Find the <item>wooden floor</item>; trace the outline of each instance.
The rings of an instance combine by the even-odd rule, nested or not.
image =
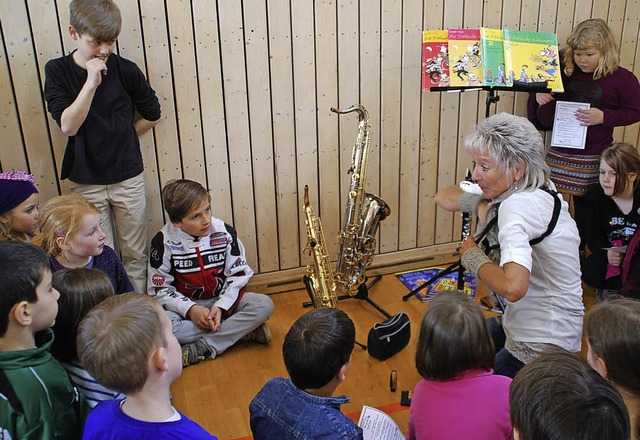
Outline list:
[[[214,360],[206,361],[184,369],[182,377],[172,385],[173,405],[221,440],[240,439],[251,439],[248,404],[266,381],[276,376],[287,376],[281,353],[284,336],[293,322],[308,310],[302,307],[302,302],[309,300],[305,290],[299,290],[270,295],[275,305],[275,312],[268,322],[273,334],[273,341],[267,346],[249,343],[244,343],[230,349]],[[408,407],[399,406],[401,390],[412,390],[420,378],[415,368],[414,356],[421,318],[428,304],[413,298],[405,303],[402,298],[409,290],[393,275],[387,275],[370,290],[370,298],[392,315],[404,310],[410,317],[412,334],[410,345],[397,355],[386,361],[375,360],[359,347],[355,348],[348,378],[337,390],[337,394],[344,394],[351,398],[351,403],[342,407],[343,412],[356,420],[363,405],[374,406],[390,414],[405,433],[409,416]],[[340,301],[339,307],[349,315],[356,325],[357,340],[365,344],[369,328],[386,318],[366,302],[354,299]],[[397,392],[391,392],[389,388],[390,373],[394,368],[397,372]],[[595,302],[592,290],[586,287],[584,302],[589,307]]]

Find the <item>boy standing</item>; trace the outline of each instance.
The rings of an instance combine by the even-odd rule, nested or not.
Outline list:
[[[72,384],[65,370],[51,355],[50,348],[53,341],[53,333],[50,327],[54,324],[57,313],[59,293],[51,286],[52,277],[47,256],[41,249],[32,244],[12,241],[0,241],[0,438],[27,439],[72,439],[80,437],[85,416],[89,409],[85,401],[80,399],[77,389]],[[37,344],[35,334],[44,330],[39,336]]]
[[[268,296],[244,291],[253,273],[246,261],[244,248],[234,228],[211,215],[211,197],[207,190],[197,182],[183,179],[169,182],[162,191],[163,204],[171,220],[152,238],[148,271],[148,294],[157,298],[167,311],[173,325],[174,334],[183,346],[183,365],[187,366],[208,357],[212,359],[240,340],[247,340],[267,344],[271,338],[271,333],[265,322],[273,313],[273,303]]]
[[[295,322],[287,334],[283,346],[283,357],[290,379],[278,377],[267,382],[250,403],[250,425],[255,440],[282,439],[317,439],[321,438],[342,439],[363,439],[362,429],[340,412],[340,405],[348,403],[349,399],[345,396],[332,397],[335,390],[346,378],[355,341],[355,327],[350,318],[343,312],[337,309],[324,307],[312,310],[304,315]]]
[[[70,5],[70,34],[78,48],[70,54],[50,61],[45,66],[46,79],[44,91],[49,111],[64,133],[69,136],[62,164],[61,179],[70,179],[70,190],[85,197],[101,210],[101,227],[107,236],[106,243],[114,248],[114,228],[125,268],[139,293],[146,290],[147,233],[146,202],[142,156],[138,137],[158,123],[160,119],[160,106],[155,93],[136,64],[113,53],[116,41],[121,29],[121,14],[113,0],[73,0]],[[136,111],[142,116],[136,120]]]
[[[120,440],[131,439],[216,439],[197,424],[173,408],[171,404],[170,385],[180,377],[182,371],[180,346],[172,332],[171,322],[157,302],[145,294],[127,293],[106,299],[91,310],[82,321],[79,328],[77,342],[81,362],[89,373],[102,385],[126,394],[125,400],[110,400],[99,403],[89,415],[83,438]]]

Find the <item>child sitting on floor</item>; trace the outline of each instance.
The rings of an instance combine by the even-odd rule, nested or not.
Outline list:
[[[493,374],[495,359],[494,345],[482,312],[468,295],[458,292],[438,294],[431,302],[422,320],[416,355],[416,368],[423,379],[415,386],[410,411],[407,439],[435,438],[440,439],[457,439],[468,438],[494,440],[511,438],[512,431],[509,416],[509,390],[511,378]],[[473,408],[461,419],[459,408]]]
[[[180,345],[173,334],[171,323],[158,302],[146,295],[133,292],[107,298],[90,311],[80,324],[77,341],[81,361],[89,373],[102,384],[125,394],[126,399],[105,401],[98,404],[88,417],[83,438],[120,440],[131,439],[216,439],[197,424],[176,410],[171,404],[170,385],[180,377],[182,370]]]
[[[58,310],[59,293],[52,285],[48,259],[44,252],[32,244],[13,241],[0,241],[0,439],[76,439],[80,437],[88,407],[63,368],[51,355],[50,348],[54,337],[50,327],[54,324]]]
[[[250,426],[255,440],[336,438],[345,439],[363,439],[363,430],[340,411],[340,406],[350,401],[346,396],[334,396],[335,389],[346,379],[355,342],[355,328],[353,322],[343,311],[333,308],[321,307],[313,310],[300,317],[292,326],[286,336],[283,346],[283,357],[290,379],[277,377],[267,382],[250,403]]]
[[[38,229],[39,205],[39,194],[34,184],[34,180],[33,176],[24,172],[13,172],[0,173],[0,240],[29,241],[34,236]]]
[[[111,281],[116,294],[129,292],[134,290],[121,261],[113,249],[104,243],[105,235],[100,227],[100,211],[90,202],[78,195],[63,195],[51,199],[43,206],[40,215],[41,233],[33,239],[33,243],[43,248],[50,257],[50,265],[53,272],[67,268],[96,268],[107,274]]]
[[[566,352],[551,352],[542,354],[523,367],[512,382],[510,393],[510,410],[515,440],[564,440],[569,439],[592,440],[624,440],[629,438],[629,418],[621,396],[612,385],[602,378],[578,355]]]
[[[60,292],[58,317],[53,327],[55,338],[52,347],[52,353],[63,366],[86,399],[91,407],[102,401],[121,397],[119,393],[106,388],[96,381],[80,364],[76,346],[76,337],[79,324],[83,317],[96,305],[105,299],[115,295],[111,282],[105,273],[97,269],[79,268],[59,271],[54,273],[52,281],[53,287]]]
[[[586,330],[588,349],[587,359],[590,365],[615,386],[622,396],[628,409],[630,417],[632,438],[636,440],[640,439],[640,392],[640,301],[635,299],[617,297],[599,304],[590,311],[587,317]]]
[[[167,184],[162,191],[163,204],[171,220],[152,239],[148,271],[148,294],[159,300],[166,310],[173,324],[174,333],[183,347],[183,366],[188,366],[206,358],[212,359],[240,340],[247,340],[267,344],[271,338],[271,333],[265,322],[273,313],[273,303],[268,296],[244,291],[254,271],[247,264],[243,245],[233,227],[212,216],[210,194],[201,184],[189,180],[176,180]]]

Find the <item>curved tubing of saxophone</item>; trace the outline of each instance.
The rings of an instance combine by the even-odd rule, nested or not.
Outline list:
[[[359,104],[354,104],[344,110],[335,107],[331,107],[330,110],[331,111],[338,114],[344,114],[353,112],[357,111],[359,115],[359,121],[361,122],[363,121],[368,122],[369,118],[369,114],[367,110],[363,105]]]

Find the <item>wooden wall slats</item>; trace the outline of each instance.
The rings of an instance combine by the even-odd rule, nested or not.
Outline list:
[[[391,208],[391,215],[380,225],[380,252],[388,252],[394,249],[398,249],[398,236],[400,225],[400,188],[399,181],[400,159],[399,154],[401,111],[401,83],[400,79],[402,57],[401,50],[402,34],[402,2],[397,0],[382,0],[381,27],[381,101],[380,132],[381,136],[380,173],[381,196]]]
[[[269,49],[269,37],[267,19],[267,6],[265,2],[252,2],[250,6],[243,9],[245,27],[248,101],[250,118],[250,132],[252,148],[254,182],[254,191],[256,199],[256,223],[258,258],[259,266],[254,270],[271,271],[279,269],[278,226],[276,183],[273,178],[275,169],[274,160],[274,128],[272,124],[271,104],[272,96],[274,100],[278,100],[278,88],[270,85],[270,56],[274,55]]]
[[[361,101],[369,111],[371,128],[370,137],[368,168],[365,190],[376,195],[380,195],[380,159],[381,151],[380,147],[381,107],[381,91],[380,87],[381,69],[380,25],[381,15],[381,0],[368,0],[360,3],[360,91]]]
[[[162,114],[160,123],[154,127],[153,133],[148,134],[155,138],[155,155],[147,153],[145,157],[145,166],[157,169],[156,181],[147,178],[147,192],[159,198],[160,190],[168,181],[181,178],[183,174],[181,149],[175,147],[181,144],[178,135],[176,107],[173,84],[173,73],[171,60],[166,17],[166,12],[163,4],[153,0],[140,0],[140,9],[146,59],[147,78],[159,98]],[[149,161],[152,156],[156,156],[155,163]],[[163,216],[162,223],[169,218]]]
[[[338,66],[338,99],[337,106],[343,111],[352,105],[361,102],[359,86],[360,76],[360,61],[358,8],[359,4],[358,0],[337,0],[337,4]],[[347,174],[351,166],[354,146],[358,131],[358,114],[354,112],[349,114],[333,115],[338,118],[339,136],[339,155],[340,161],[339,170],[340,192],[343,196],[340,199],[341,225],[345,223],[345,211],[347,204],[347,194],[351,186],[353,174]]]
[[[272,93],[272,118],[274,130],[275,164],[276,170],[279,243],[280,247],[280,269],[300,267],[300,244],[299,235],[295,226],[301,218],[297,194],[298,189],[296,167],[297,160],[295,138],[295,117],[292,62],[291,10],[289,0],[268,0],[268,6]],[[265,180],[274,178],[265,174]]]
[[[316,98],[317,92],[315,75],[316,71],[315,46],[314,6],[313,2],[301,2],[291,1],[292,30],[292,46],[293,88],[295,108],[295,136],[297,171],[297,207],[303,207],[304,185],[309,185],[309,195],[314,211],[318,213],[318,142],[316,114]],[[289,223],[285,233],[291,234],[298,230],[300,247],[299,252],[300,264],[305,265],[309,260],[309,254],[304,251],[307,241],[307,234],[301,209],[296,219],[281,219]]]
[[[336,236],[341,227],[341,207],[340,177],[342,173],[340,166],[338,143],[338,116],[330,111],[330,107],[335,107],[339,105],[337,82],[338,78],[337,35],[337,0],[317,0],[315,4],[315,16],[316,44],[315,51],[316,61],[318,144],[318,194],[310,194],[310,198],[315,214],[321,218],[325,236],[327,249],[329,254],[335,256],[338,250]],[[313,203],[316,196],[319,203]]]
[[[393,214],[380,225],[378,244],[381,259],[401,260],[424,248],[439,249],[460,237],[460,216],[437,209],[432,200],[437,190],[461,180],[470,161],[461,141],[484,115],[486,92],[432,93],[420,92],[421,30],[478,26],[556,32],[561,49],[575,24],[592,16],[606,19],[620,43],[622,65],[639,75],[638,49],[640,2],[633,0],[486,0],[480,3],[461,0],[320,0],[305,2],[288,0],[238,1],[204,0],[115,0],[122,10],[123,28],[117,44],[118,53],[135,61],[146,74],[162,105],[162,122],[141,138],[147,185],[150,235],[166,221],[160,198],[161,188],[170,180],[183,177],[197,180],[210,189],[214,214],[236,227],[245,245],[249,264],[261,274],[296,274],[310,259],[304,249],[307,240],[301,207],[304,184],[310,186],[310,202],[323,224],[330,257],[336,260],[338,249],[336,235],[342,226],[353,146],[357,132],[357,114],[337,115],[328,110],[361,102],[370,112],[371,137],[366,190],[382,197],[390,206]],[[46,111],[42,92],[46,60],[68,53],[76,47],[68,32],[70,0],[20,0],[0,2],[0,84],[1,170],[27,169],[35,174],[44,200],[68,189],[58,175],[67,139]],[[527,93],[499,92],[501,101],[490,110],[526,115]],[[638,145],[640,123],[614,130],[615,138]]]
[[[58,190],[54,162],[52,157],[46,122],[46,112],[38,84],[39,79],[37,61],[34,51],[34,44],[30,29],[28,14],[25,4],[19,6],[11,2],[0,2],[0,17],[12,17],[2,21],[2,25],[8,62],[12,76],[15,105],[21,121],[21,131],[29,169],[37,180],[38,188],[42,199],[45,200],[57,194]],[[14,145],[14,153],[9,152],[9,157],[21,150],[19,145]]]
[[[434,244],[435,238],[436,208],[433,202],[437,187],[439,139],[441,93],[421,93],[420,146],[420,174],[418,184],[419,189],[418,210],[418,248]],[[422,18],[423,22],[423,29],[444,29],[443,20],[444,0],[432,3],[429,7],[423,6]]]
[[[197,0],[192,3],[196,41],[196,51],[199,82],[200,103],[202,111],[203,139],[205,151],[207,181],[212,197],[213,214],[229,223],[233,222],[233,212],[231,204],[231,184],[228,155],[221,58],[217,8],[207,0]]]
[[[2,33],[0,33],[0,42],[3,48],[0,52],[0,115],[2,119],[0,125],[2,138],[3,140],[0,144],[0,170],[5,171],[12,170],[28,170],[27,157],[21,134],[20,121],[13,92],[13,88],[7,55],[5,51],[6,44]]]
[[[231,192],[233,212],[233,224],[245,244],[247,260],[250,265],[257,268],[257,257],[255,211],[256,207],[254,198],[253,185],[251,148],[249,134],[249,124],[248,101],[246,77],[245,42],[243,32],[243,21],[242,10],[243,2],[218,2],[219,23],[221,38],[221,55],[223,60],[222,67],[224,82],[224,90],[231,176]]]
[[[418,229],[417,222],[418,192],[419,188],[416,184],[419,178],[420,152],[419,146],[420,136],[420,95],[416,92],[421,86],[421,47],[422,27],[422,0],[404,0],[403,5],[402,52],[402,90],[401,119],[400,126],[401,132],[400,155],[400,200],[397,209],[401,213],[398,246],[400,250],[415,248],[417,244],[417,235]]]

